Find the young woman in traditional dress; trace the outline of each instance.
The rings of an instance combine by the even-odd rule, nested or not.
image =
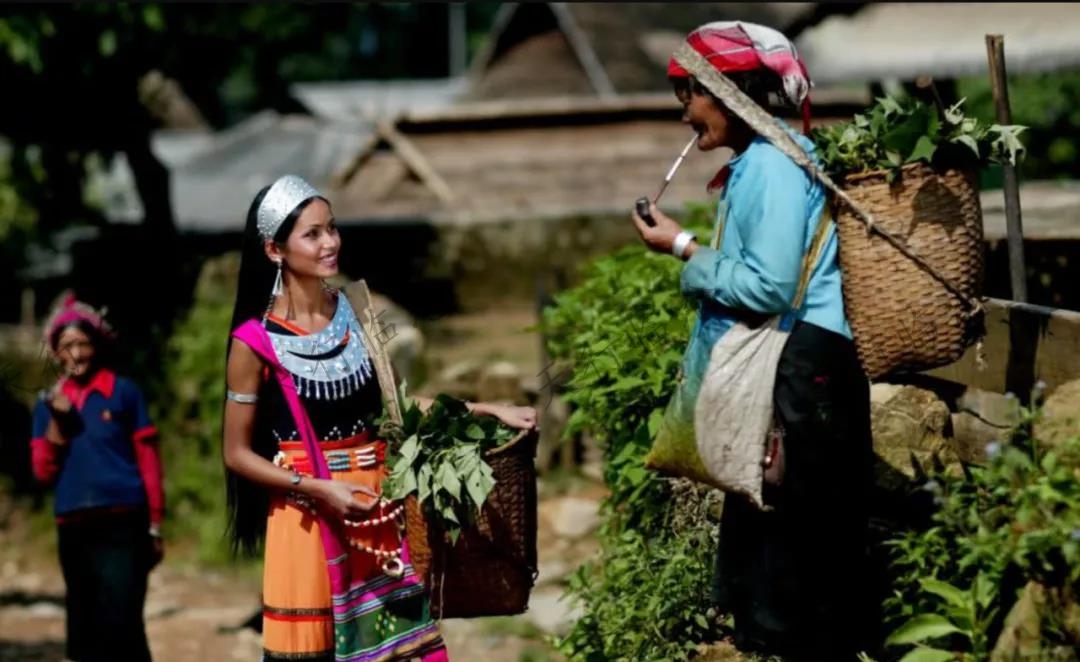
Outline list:
[[[338,275],[338,256],[342,245],[329,200],[303,179],[287,174],[259,192],[250,207],[227,361],[227,397],[224,413],[224,459],[227,467],[232,537],[238,551],[252,553],[264,539],[263,636],[264,662],[303,660],[335,661],[446,660],[444,643],[430,613],[425,589],[409,564],[408,543],[400,526],[400,507],[381,498],[386,446],[373,427],[385,408],[376,362],[383,349],[363,318],[371,310],[355,310],[343,293],[326,286],[324,280]],[[495,416],[508,425],[527,429],[537,425],[534,408],[468,403],[474,414]],[[424,410],[432,401],[414,398]],[[316,458],[308,449],[319,448]]]

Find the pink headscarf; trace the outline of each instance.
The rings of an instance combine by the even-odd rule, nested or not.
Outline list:
[[[45,325],[44,336],[44,341],[54,351],[53,336],[56,331],[72,323],[82,321],[88,324],[106,338],[114,338],[114,333],[111,327],[104,318],[105,310],[99,311],[85,303],[78,301],[72,292],[68,290],[60,303],[51,314]]]
[[[767,68],[777,73],[781,80],[785,97],[802,110],[804,131],[808,135],[810,128],[810,113],[809,92],[811,84],[805,63],[798,54],[793,43],[780,32],[766,26],[738,21],[720,21],[699,26],[687,36],[686,42],[700,54],[720,73],[749,71],[761,68]],[[690,74],[672,58],[668,66],[668,77],[687,78]]]

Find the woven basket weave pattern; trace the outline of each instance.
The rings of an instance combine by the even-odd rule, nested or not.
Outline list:
[[[877,235],[871,233],[846,205],[841,204],[838,211],[839,256],[846,310],[860,357],[867,375],[874,380],[892,372],[916,372],[946,365],[959,359],[974,339],[965,302],[947,290],[936,278]],[[922,164],[905,166],[900,180],[892,186],[887,183],[884,172],[862,173],[847,178],[841,186],[856,204],[874,216],[878,226],[901,239],[968,298],[981,293],[984,263],[982,220],[975,172],[951,170],[939,173]]]
[[[492,468],[496,483],[483,507],[475,526],[463,528],[457,543],[453,546],[438,526],[429,526],[416,497],[406,499],[406,526],[412,563],[430,591],[432,615],[439,618],[460,618],[520,614],[526,611],[537,568],[537,490],[534,458],[538,439],[535,433],[523,432],[508,443],[487,453],[484,459]]]

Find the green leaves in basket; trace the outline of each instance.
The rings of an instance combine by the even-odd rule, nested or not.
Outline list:
[[[390,445],[389,463],[391,474],[384,488],[387,497],[398,501],[414,493],[430,521],[438,520],[453,542],[457,541],[463,527],[468,525],[478,514],[495,484],[493,471],[483,458],[484,452],[511,441],[516,431],[501,424],[496,418],[474,416],[462,402],[445,395],[439,395],[427,413],[421,412],[413,401],[407,400],[403,403],[403,424],[399,427],[384,423],[382,430]]]
[[[883,96],[866,112],[855,116],[851,121],[813,130],[812,136],[827,173],[836,178],[863,171],[888,170],[890,182],[898,175],[900,167],[914,163],[923,163],[941,167],[981,167],[990,163],[1016,164],[1023,157],[1024,147],[1017,136],[1027,127],[1011,125],[988,125],[964,114],[962,100],[953,106],[940,110],[917,99],[901,101]]]

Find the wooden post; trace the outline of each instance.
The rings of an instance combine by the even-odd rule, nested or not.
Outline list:
[[[467,46],[466,7],[464,2],[448,2],[449,20],[449,70],[449,77],[457,77],[465,71],[468,64],[467,59]]]
[[[33,288],[27,287],[23,289],[21,299],[20,323],[23,327],[28,329],[33,327],[36,323],[35,304],[35,294]]]
[[[1027,302],[1026,273],[1024,257],[1022,223],[1016,166],[1007,163],[1004,167],[1004,187],[1005,205],[1012,299],[1019,302]],[[1009,101],[1003,39],[1003,35],[985,35],[993,96],[995,103],[998,123],[1004,125],[1011,124],[1011,111]]]

